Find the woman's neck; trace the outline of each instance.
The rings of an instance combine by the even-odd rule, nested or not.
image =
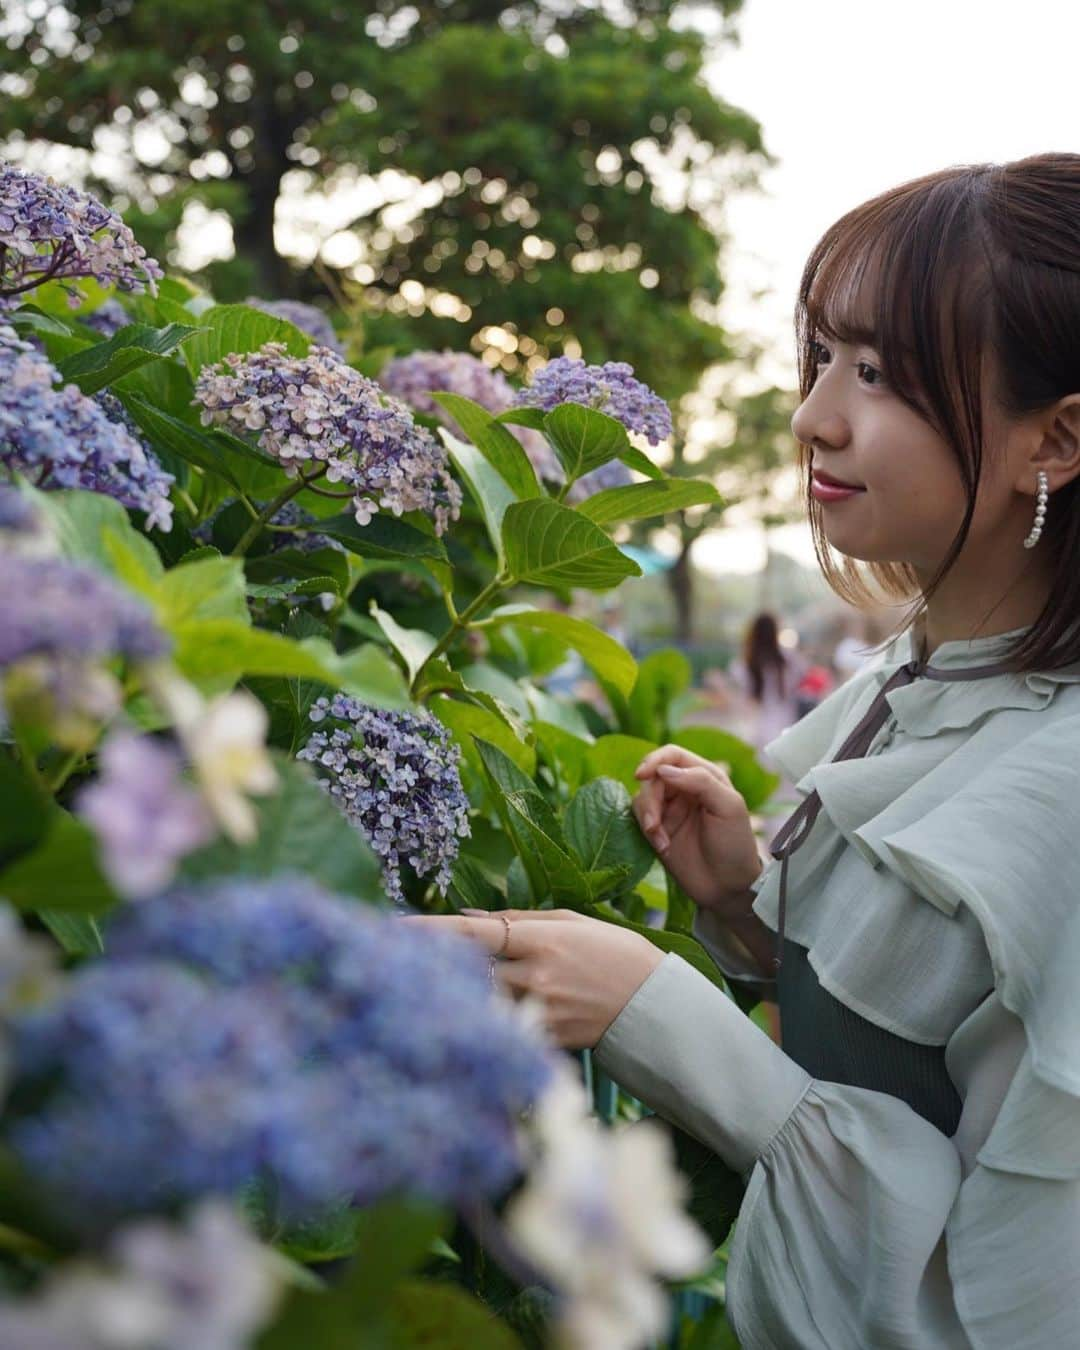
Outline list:
[[[943,643],[995,636],[1033,624],[1043,611],[1050,593],[1051,583],[1042,560],[1033,558],[1012,578],[1000,576],[1000,570],[992,565],[979,576],[969,567],[950,574],[926,605],[922,626],[926,657]]]

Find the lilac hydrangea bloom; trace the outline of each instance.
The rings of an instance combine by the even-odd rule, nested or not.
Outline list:
[[[529,386],[518,392],[517,404],[550,411],[561,404],[571,402],[593,408],[621,422],[628,431],[642,435],[654,446],[672,436],[672,420],[668,405],[644,384],[633,377],[632,367],[627,363],[607,362],[600,366],[588,365],[581,359],[561,357],[550,362],[534,376]]]
[[[515,405],[515,391],[501,371],[490,369],[480,360],[466,353],[422,351],[392,359],[381,372],[379,382],[387,391],[407,404],[416,412],[437,419],[451,428],[456,424],[432,396],[434,392],[447,392],[468,398],[494,415]],[[542,478],[556,482],[564,482],[564,474],[553,451],[541,434],[530,429],[508,426],[522,445],[536,473]]]
[[[319,698],[308,713],[313,723],[331,722],[312,734],[297,757],[315,764],[320,782],[362,832],[383,863],[385,885],[393,900],[403,900],[400,872],[401,861],[405,859],[420,877],[435,870],[437,885],[445,895],[461,839],[470,833],[467,800],[459,776],[460,751],[441,722],[427,712],[398,713],[372,707],[339,693],[331,699]]]
[[[462,492],[449,473],[446,452],[428,431],[416,424],[407,408],[325,348],[314,346],[306,357],[290,357],[282,344],[268,343],[254,355],[231,354],[220,364],[203,368],[196,383],[196,401],[201,407],[203,425],[225,425],[239,436],[257,433],[257,444],[294,476],[309,467],[325,467],[327,481],[352,488],[357,523],[367,524],[379,506],[397,515],[416,509],[431,516],[440,535],[458,515]]]
[[[102,335],[106,339],[110,338],[121,329],[133,322],[132,318],[117,300],[110,297],[97,309],[83,318],[84,324]]]
[[[126,292],[156,291],[156,282],[163,274],[158,264],[146,254],[120,216],[89,194],[9,164],[0,164],[0,294],[12,295],[26,291],[47,280],[92,278],[105,286],[114,285]]]
[[[270,301],[250,296],[245,303],[264,312],[287,321],[312,338],[318,345],[328,348],[340,356],[344,356],[344,349],[337,336],[331,320],[323,311],[314,305],[289,299]]]
[[[61,658],[98,661],[117,655],[135,663],[162,657],[169,649],[168,639],[158,627],[144,601],[120,588],[108,577],[88,567],[58,558],[35,558],[0,553],[0,671],[32,657]]]
[[[31,501],[16,488],[11,485],[0,483],[0,531],[8,531],[19,534],[35,534],[41,527],[39,516]]]
[[[146,527],[170,531],[173,507],[168,495],[174,480],[128,428],[110,419],[103,407],[71,384],[56,388],[60,375],[54,366],[8,326],[0,325],[0,466],[31,476],[38,485],[47,488],[78,488],[107,494],[129,508],[146,513]]]
[[[61,998],[13,1023],[14,1087],[5,1133],[22,1160],[91,1227],[209,1193],[231,1193],[256,1179],[268,1182],[285,1215],[303,1219],[343,1200],[364,1205],[404,1191],[452,1202],[500,1192],[520,1169],[515,1118],[543,1092],[552,1069],[549,1055],[512,1006],[491,994],[484,955],[454,935],[425,933],[294,876],[180,887],[122,911],[109,930],[106,955],[78,970]]]
[[[160,740],[122,730],[110,736],[100,752],[100,778],[82,789],[76,800],[76,810],[98,836],[105,873],[118,891],[129,898],[140,899],[161,889],[172,880],[179,860],[214,837],[216,827],[198,792],[183,782],[181,758],[177,751]]]

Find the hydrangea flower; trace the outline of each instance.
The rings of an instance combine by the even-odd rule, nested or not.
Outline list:
[[[156,262],[148,257],[120,216],[89,194],[9,164],[0,164],[0,294],[15,295],[48,280],[92,278],[104,286],[114,285],[124,292],[156,291],[156,282],[164,274]]]
[[[403,901],[400,866],[405,859],[420,877],[434,870],[439,891],[446,894],[461,838],[469,835],[468,802],[459,776],[460,751],[441,722],[427,712],[400,713],[374,708],[339,692],[331,699],[319,698],[308,713],[312,722],[329,724],[311,735],[296,757],[314,763],[320,782],[359,828],[382,861],[386,888],[392,899]]]
[[[110,297],[94,311],[83,317],[83,323],[97,332],[107,339],[111,337],[122,328],[132,323],[132,318],[117,300]]]
[[[340,356],[344,356],[344,349],[328,316],[315,305],[289,299],[270,301],[250,296],[245,303],[264,312],[287,321],[312,338],[318,345],[328,348]]]
[[[101,722],[113,715],[119,705],[119,686],[103,664],[117,655],[133,663],[150,662],[168,652],[168,641],[141,600],[120,589],[109,578],[83,566],[60,559],[0,551],[0,687],[8,715],[48,727],[56,743],[76,750],[91,746]]]
[[[19,553],[29,556],[55,552],[55,543],[51,531],[31,500],[15,486],[0,482],[0,553]]]
[[[130,662],[146,662],[165,655],[170,645],[145,603],[93,568],[58,558],[30,558],[6,554],[0,555],[0,672],[33,657],[66,658],[99,662],[118,655]]]
[[[268,343],[255,355],[229,354],[221,364],[203,368],[195,385],[203,425],[225,425],[237,435],[256,435],[257,444],[294,476],[309,468],[324,469],[328,482],[344,484],[352,490],[356,520],[363,526],[380,507],[398,515],[411,510],[425,511],[433,520],[439,535],[460,510],[461,492],[448,471],[446,451],[427,430],[417,425],[407,409],[325,347],[313,347],[307,357],[289,357],[282,344]]]
[[[111,419],[101,404],[83,394],[74,384],[55,387],[61,377],[55,367],[7,325],[0,324],[0,466],[30,476],[38,486],[49,488],[78,488],[107,494],[129,508],[145,512],[147,529],[156,527],[166,532],[171,529],[172,508],[168,493],[175,479],[162,470],[157,460],[126,427]]]
[[[421,351],[393,359],[383,368],[379,381],[387,391],[407,404],[416,412],[436,419],[453,429],[454,421],[431,395],[435,392],[448,392],[470,399],[494,415],[515,405],[515,391],[501,371],[491,369],[469,353]],[[533,430],[510,425],[508,429],[518,438],[537,474],[542,478],[559,483],[565,480],[562,468],[543,435]]]
[[[214,821],[198,794],[181,777],[182,761],[177,751],[161,740],[124,730],[111,734],[99,752],[100,777],[82,789],[76,800],[76,810],[98,835],[104,871],[119,893],[137,900],[161,889],[172,880],[179,860],[214,837]]]
[[[17,1018],[12,1029],[15,1077],[5,1124],[6,1139],[27,1166],[89,1229],[208,1194],[230,1194],[259,1179],[289,1219],[311,1218],[344,1201],[364,1205],[404,1192],[452,1203],[502,1192],[520,1169],[517,1116],[541,1095],[551,1072],[551,1055],[511,1003],[491,991],[484,954],[454,934],[431,934],[295,876],[238,880],[173,890],[121,911],[108,930],[105,954],[71,975],[61,998]]]
[[[84,1262],[59,1267],[36,1297],[0,1302],[0,1344],[27,1350],[249,1350],[254,1336],[269,1320],[280,1297],[282,1276],[272,1254],[257,1241],[231,1206],[211,1199],[198,1205],[182,1224],[149,1218],[121,1228],[108,1246],[108,1264]]]
[[[534,376],[529,386],[518,391],[517,404],[549,411],[563,403],[574,402],[597,410],[621,422],[628,431],[642,435],[654,446],[672,436],[672,420],[668,405],[643,383],[634,378],[631,365],[620,362],[607,362],[602,365],[588,365],[581,359],[561,357],[548,363]]]

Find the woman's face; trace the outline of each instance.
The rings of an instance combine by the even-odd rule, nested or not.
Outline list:
[[[820,500],[824,534],[835,550],[861,561],[906,563],[922,574],[932,575],[942,563],[962,523],[966,507],[966,496],[959,466],[947,442],[928,423],[889,389],[881,372],[879,359],[872,347],[817,339],[818,371],[815,384],[792,418],[791,428],[797,439],[811,448],[812,472],[858,486],[862,490],[838,500]],[[978,502],[965,552],[978,550],[980,538],[988,536],[1000,522],[1003,484],[995,484],[990,455],[985,457]]]

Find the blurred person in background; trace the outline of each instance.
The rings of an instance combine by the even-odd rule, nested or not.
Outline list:
[[[751,706],[746,738],[759,750],[797,720],[805,710],[801,703],[799,688],[808,671],[808,662],[797,650],[785,651],[779,640],[779,628],[775,615],[763,610],[751,620],[744,637],[742,655],[729,664],[728,675]]]

